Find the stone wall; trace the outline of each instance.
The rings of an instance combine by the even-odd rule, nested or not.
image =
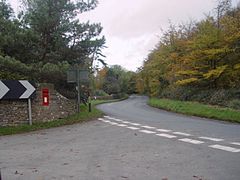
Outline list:
[[[32,119],[33,123],[36,122],[43,122],[52,121],[58,119],[64,118],[76,112],[76,109],[75,102],[68,99],[63,96],[57,92],[52,84],[39,84],[36,91],[36,95],[32,101]],[[27,100],[1,100],[0,103],[0,126],[12,126],[20,124],[26,124],[29,122],[28,113],[28,104]],[[43,106],[42,103],[42,89],[44,88],[48,88],[49,90],[49,96],[50,98],[49,102],[49,106]]]

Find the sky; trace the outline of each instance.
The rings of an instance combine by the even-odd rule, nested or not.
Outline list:
[[[106,55],[106,63],[109,65],[113,65],[117,64],[123,66],[126,70],[136,71],[142,64],[151,50],[153,49],[159,41],[162,31],[167,30],[170,22],[174,24],[186,23],[192,20],[200,20],[204,18],[206,14],[213,13],[213,10],[216,6],[218,0],[100,0],[97,8],[91,11],[84,13],[79,16],[80,21],[84,22],[89,21],[93,23],[101,23],[103,30],[102,35],[106,36],[106,46],[108,47],[103,50],[103,54]],[[9,0],[15,10],[19,10],[19,0]],[[235,6],[239,0],[232,0],[232,4]]]

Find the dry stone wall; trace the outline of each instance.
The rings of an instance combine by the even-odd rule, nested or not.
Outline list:
[[[39,84],[36,91],[36,95],[35,97],[32,101],[32,119],[33,123],[36,122],[43,122],[52,121],[58,119],[64,118],[75,113],[76,112],[76,108],[75,103],[74,101],[68,99],[57,92],[52,84]],[[13,126],[21,124],[26,124],[29,122],[28,113],[28,104],[27,100],[1,100],[0,103],[0,126]],[[42,89],[43,89],[45,88],[49,89],[49,106],[43,106],[42,103]]]

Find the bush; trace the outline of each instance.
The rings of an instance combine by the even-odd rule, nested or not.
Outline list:
[[[233,96],[230,91],[221,89],[222,90],[218,90],[213,93],[209,100],[209,103],[212,104],[221,105],[225,106],[227,101],[228,101],[234,97],[231,96]]]
[[[165,98],[177,100],[186,101],[195,101],[207,104],[217,105],[225,107],[228,107],[236,109],[240,109],[239,107],[240,95],[240,90],[236,89],[201,89],[193,87],[178,87],[170,86],[166,88],[165,88],[160,95],[160,98]]]
[[[209,90],[198,90],[198,92],[197,92],[191,97],[191,101],[196,101],[205,103],[209,103],[209,100],[214,92],[215,91]]]
[[[236,99],[229,101],[227,106],[234,109],[240,110],[240,99]]]
[[[180,100],[186,101],[187,100],[191,100],[192,96],[196,93],[197,89],[190,87],[181,87],[169,86],[168,88],[164,89],[160,95],[161,98],[167,98],[171,99]]]
[[[108,96],[108,95],[105,91],[101,90],[96,90],[94,93],[95,96]]]

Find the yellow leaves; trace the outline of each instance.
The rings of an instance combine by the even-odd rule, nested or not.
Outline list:
[[[240,11],[236,11],[238,12],[235,12],[234,17],[230,16],[226,16],[221,19],[221,21],[222,29],[224,33],[224,37],[226,41],[231,43],[231,42],[240,37],[239,25],[240,21]]]
[[[136,80],[136,89],[138,93],[143,94],[144,92],[144,80],[139,78]]]
[[[234,66],[235,71],[236,70],[240,69],[240,63],[239,63],[235,65]]]
[[[178,54],[176,53],[170,53],[169,56],[169,58],[174,60],[178,58]]]
[[[187,78],[189,79],[180,80],[179,79],[176,83],[176,85],[184,86],[182,85],[188,85],[198,81],[198,79],[196,78]]]
[[[240,10],[235,9],[233,14],[229,13],[220,17],[220,27],[216,26],[217,23],[214,18],[209,16],[204,20],[193,25],[195,26],[187,32],[183,29],[180,28],[175,35],[173,39],[169,39],[169,34],[163,37],[163,40],[170,40],[166,42],[160,41],[158,46],[150,53],[144,64],[143,69],[144,74],[143,78],[147,79],[148,84],[147,88],[151,95],[155,95],[161,92],[161,77],[166,80],[167,80],[169,85],[174,85],[178,86],[187,85],[196,85],[204,87],[230,87],[239,86],[239,75],[240,71],[239,54],[238,48],[239,46],[240,33],[239,29],[240,21]],[[229,81],[233,81],[231,85]]]
[[[225,70],[228,66],[229,65],[226,65],[218,67],[215,69],[211,70],[204,74],[203,75],[204,79],[208,79],[213,78],[215,79],[219,77]]]
[[[184,70],[186,71],[181,71],[177,72],[177,75],[182,76],[180,75],[185,75],[194,76],[201,75],[201,73],[199,71],[195,70]]]

